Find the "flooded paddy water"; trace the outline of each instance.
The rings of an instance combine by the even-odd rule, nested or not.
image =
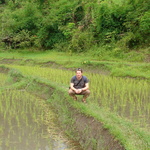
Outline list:
[[[56,123],[57,121],[56,116],[51,109],[49,105],[48,106],[44,100],[34,96],[29,93],[25,91],[18,90],[12,89],[14,90],[6,90],[0,91],[0,150],[63,150],[70,149],[70,145],[68,141],[60,134],[60,129],[59,129],[57,124]]]

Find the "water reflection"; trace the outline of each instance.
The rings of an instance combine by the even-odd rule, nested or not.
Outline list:
[[[69,149],[69,147],[64,141],[62,138],[56,136],[57,134],[55,131],[55,115],[50,111],[48,107],[44,102],[44,101],[35,97],[24,91],[11,90],[7,90],[7,91],[0,92],[0,146],[0,150],[62,150]],[[50,126],[48,127],[50,131],[49,133],[47,130],[47,126]]]

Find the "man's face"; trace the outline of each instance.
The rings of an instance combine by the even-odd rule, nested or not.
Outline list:
[[[82,72],[81,71],[77,71],[76,74],[76,76],[79,80],[82,76]]]

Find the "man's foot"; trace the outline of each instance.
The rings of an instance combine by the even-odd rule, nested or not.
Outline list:
[[[76,101],[77,101],[77,97],[75,96],[72,98]]]
[[[84,97],[82,100],[83,103],[86,103],[86,99]]]

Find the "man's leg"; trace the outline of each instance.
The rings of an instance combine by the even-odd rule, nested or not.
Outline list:
[[[71,89],[70,88],[68,92],[71,97],[75,100],[77,100],[77,97],[75,95],[77,94]]]
[[[90,90],[87,90],[80,93],[84,96],[83,97],[82,101],[85,103],[86,103],[86,99],[90,94]]]

